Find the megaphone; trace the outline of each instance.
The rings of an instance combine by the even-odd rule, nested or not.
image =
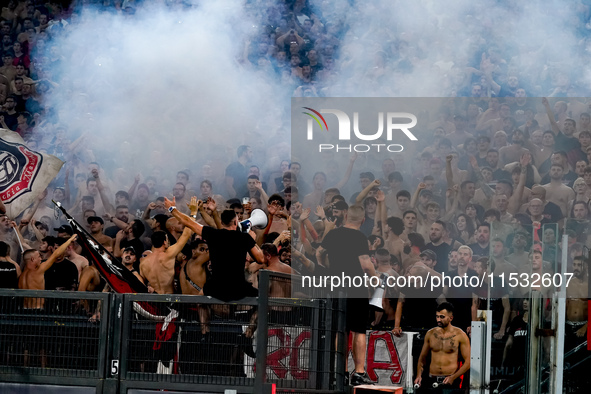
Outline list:
[[[380,278],[380,285],[376,289],[369,303],[371,307],[373,307],[379,311],[383,311],[382,301],[385,291],[387,277],[390,276],[386,273],[381,273]]]
[[[244,233],[248,233],[251,228],[257,228],[261,229],[265,228],[268,224],[268,219],[266,214],[263,210],[259,209],[254,209],[251,214],[250,218],[245,220],[238,223],[238,230]]]

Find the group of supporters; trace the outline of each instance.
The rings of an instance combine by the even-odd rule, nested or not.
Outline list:
[[[57,5],[11,1],[2,11],[0,25],[3,65],[0,69],[0,125],[21,135],[31,149],[54,154],[67,163],[45,193],[19,217],[0,216],[0,284],[6,288],[99,291],[104,287],[98,272],[81,252],[70,227],[50,200],[58,201],[98,241],[155,293],[207,295],[226,301],[256,295],[258,269],[305,275],[335,274],[344,269],[329,253],[344,242],[329,233],[350,226],[368,240],[354,251],[363,272],[393,276],[477,276],[488,278],[480,288],[448,286],[427,294],[425,289],[391,287],[382,301],[382,312],[356,311],[367,318],[354,328],[359,334],[369,327],[391,329],[395,335],[410,330],[422,332],[419,340],[435,348],[431,341],[452,340],[438,331],[453,325],[469,336],[471,322],[482,319],[480,311],[491,309],[494,341],[502,344],[492,358],[496,365],[519,368],[525,364],[529,323],[529,298],[534,290],[551,298],[556,281],[534,289],[522,280],[509,286],[510,274],[544,275],[560,273],[563,250],[567,250],[567,272],[573,274],[567,290],[567,350],[585,341],[587,326],[587,261],[584,251],[590,246],[591,148],[591,107],[584,99],[528,99],[526,91],[552,88],[551,98],[577,91],[567,75],[558,72],[540,82],[518,73],[491,43],[480,63],[454,67],[465,76],[450,90],[469,97],[448,102],[420,133],[420,141],[401,154],[354,154],[346,163],[332,154],[320,169],[294,155],[271,167],[269,157],[274,142],[226,147],[236,157],[225,157],[224,163],[203,162],[200,168],[177,167],[176,178],[169,168],[151,168],[151,162],[133,179],[127,179],[115,159],[94,156],[91,144],[66,128],[42,97],[58,87],[52,80],[52,66],[69,59],[44,55],[52,34],[58,34],[67,14]],[[317,14],[305,0],[267,7],[263,33],[245,49],[241,64],[275,74],[299,96],[317,96],[330,93],[330,83],[346,65],[335,61],[347,26]],[[377,80],[388,70],[395,72],[416,68],[422,59],[405,56],[405,40],[399,39],[378,56],[378,65],[370,78]],[[266,228],[242,232],[237,227],[256,209],[263,209],[269,219]],[[448,345],[457,357],[466,356],[458,339]],[[355,382],[368,382],[361,366],[356,365]],[[423,355],[417,355],[419,371],[425,370]],[[43,309],[41,300],[24,308]],[[283,287],[274,296],[291,296]],[[497,286],[497,278],[503,275],[505,286]],[[456,381],[460,368],[449,373]],[[432,366],[431,375],[442,376]],[[95,309],[86,312],[97,319]]]

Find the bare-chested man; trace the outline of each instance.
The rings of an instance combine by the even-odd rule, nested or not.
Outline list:
[[[195,295],[204,295],[203,290],[206,280],[206,266],[210,259],[208,246],[205,241],[198,239],[191,245],[192,255],[190,259],[182,266],[180,274],[180,285],[182,294]],[[206,304],[197,304],[197,310],[199,315],[199,319],[201,323],[201,331],[203,335],[210,331],[208,323],[210,312],[210,307]]]
[[[573,262],[573,276],[566,289],[567,300],[566,301],[566,326],[565,351],[569,350],[581,343],[586,339],[587,328],[588,304],[588,286],[587,267],[583,256],[575,256]]]
[[[203,295],[203,286],[205,285],[206,277],[206,269],[205,265],[209,260],[209,249],[207,243],[202,240],[197,240],[191,245],[192,253],[191,259],[182,267],[180,275],[180,283],[183,294],[196,295]]]
[[[63,255],[70,244],[77,237],[74,235],[67,240],[67,241],[54,251],[50,257],[43,263],[40,252],[31,248],[23,253],[23,258],[26,267],[19,278],[19,289],[38,290],[45,290],[45,272]],[[24,298],[24,309],[43,309],[44,305],[44,298]]]
[[[396,257],[399,261],[403,261],[403,252],[405,243],[400,236],[404,232],[405,228],[405,224],[402,219],[392,216],[383,221],[383,229],[385,236],[385,243],[384,248],[388,250],[388,252]]]
[[[465,332],[451,324],[453,317],[453,304],[446,302],[442,302],[437,308],[436,316],[437,326],[427,332],[417,366],[417,376],[414,383],[422,386],[422,388],[431,389],[436,382],[439,385],[446,385],[456,388],[460,388],[460,381],[458,378],[468,371],[470,367],[470,343],[468,337]],[[423,381],[422,375],[429,351],[431,356],[428,378]],[[458,364],[460,353],[463,359],[463,365],[458,369]]]
[[[175,262],[176,255],[181,251],[192,234],[191,230],[187,226],[175,245],[170,246],[167,234],[162,231],[158,231],[152,234],[151,238],[152,244],[152,252],[140,260],[140,274],[154,289],[157,294],[173,294],[174,290],[173,286]]]
[[[574,199],[575,195],[574,190],[563,183],[564,168],[559,164],[552,164],[550,171],[550,183],[543,186],[546,191],[546,200],[552,202],[560,207],[563,216],[567,216],[568,212],[568,202]]]
[[[66,249],[66,257],[76,265],[78,272],[78,278],[80,281],[81,274],[84,268],[88,266],[89,264],[88,260],[84,257],[77,253],[75,249],[77,247],[75,243],[73,243]]]

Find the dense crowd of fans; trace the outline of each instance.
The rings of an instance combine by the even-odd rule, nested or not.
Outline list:
[[[587,263],[583,251],[591,245],[590,215],[591,179],[591,106],[583,99],[528,98],[532,91],[555,98],[584,92],[568,74],[558,69],[526,74],[515,68],[515,59],[505,59],[503,51],[490,42],[476,62],[449,66],[442,57],[437,69],[448,67],[444,80],[448,96],[461,95],[432,119],[414,158],[395,154],[384,158],[376,169],[353,155],[344,174],[337,168],[307,168],[307,164],[286,156],[277,168],[268,168],[266,157],[255,156],[252,146],[228,146],[236,157],[228,157],[223,175],[208,162],[199,169],[178,167],[174,182],[163,172],[140,173],[133,179],[124,179],[112,168],[101,168],[102,157],[90,158],[84,137],[72,136],[43,98],[59,87],[52,79],[55,64],[69,60],[47,50],[53,34],[58,34],[71,11],[53,3],[11,0],[2,10],[0,23],[2,63],[0,70],[0,125],[21,135],[30,148],[55,155],[67,161],[63,170],[36,203],[17,218],[0,217],[0,285],[11,288],[94,291],[102,289],[100,278],[75,241],[55,253],[74,233],[50,201],[59,201],[92,236],[157,293],[202,294],[207,282],[224,273],[223,261],[210,262],[208,245],[235,247],[212,233],[199,227],[232,230],[257,207],[269,215],[268,227],[252,232],[252,240],[236,239],[244,256],[237,271],[256,287],[256,272],[262,268],[286,273],[315,274],[329,271],[316,254],[327,233],[344,225],[350,206],[362,207],[364,219],[360,229],[366,237],[375,270],[390,275],[505,275],[506,284],[511,273],[540,274],[558,272],[563,248],[568,250],[568,272],[574,274],[567,307],[567,346],[572,347],[585,339],[587,326]],[[247,41],[239,63],[277,76],[296,96],[313,97],[331,94],[331,83],[349,64],[338,56],[347,24],[322,17],[306,0],[271,3],[262,14],[259,35]],[[443,298],[455,305],[453,324],[469,333],[471,321],[480,319],[478,310],[492,309],[494,341],[505,343],[495,362],[511,368],[524,365],[528,323],[528,297],[532,288],[519,282],[519,286],[486,286],[481,289],[447,288],[432,297],[412,298],[412,290],[390,289],[383,301],[383,311],[368,317],[368,326],[392,329],[397,336],[406,329],[425,330],[435,326],[434,311]],[[400,37],[376,52],[376,67],[366,73],[365,78],[376,82],[387,72],[404,74],[423,61],[415,46]],[[102,12],[133,13],[136,2],[101,2]],[[548,297],[555,287],[543,285],[539,290]],[[172,204],[186,218],[168,211]],[[184,227],[191,215],[198,224]],[[562,235],[568,235],[568,245],[562,244]],[[290,296],[280,290],[275,295]]]

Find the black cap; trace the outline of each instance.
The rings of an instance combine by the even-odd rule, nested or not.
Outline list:
[[[93,222],[101,222],[99,223],[104,224],[104,220],[101,217],[97,216],[92,216],[87,219],[88,224],[91,224]]]
[[[132,246],[128,246],[123,249],[123,253],[129,251],[130,251],[135,255],[137,256],[137,253],[134,247]]]
[[[350,207],[348,205],[345,201],[339,200],[332,204],[333,209],[340,210],[346,210]]]
[[[58,228],[55,228],[53,229],[59,233],[66,233],[69,235],[73,235],[73,231],[71,227],[68,225],[63,225]]]
[[[427,256],[430,260],[436,261],[437,260],[437,256],[435,252],[429,249],[426,249],[420,253],[419,257]]]

